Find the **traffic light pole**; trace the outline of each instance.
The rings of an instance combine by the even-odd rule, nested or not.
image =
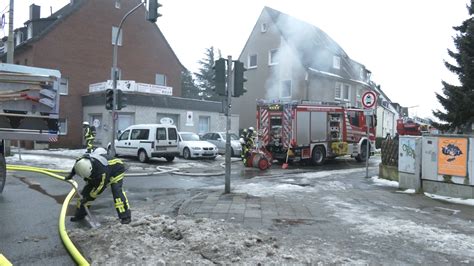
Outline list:
[[[111,144],[111,150],[113,155],[115,156],[115,147],[116,131],[117,125],[116,125],[118,117],[117,108],[117,85],[118,75],[117,62],[118,46],[118,42],[122,27],[126,19],[144,3],[141,2],[131,10],[125,14],[120,23],[117,32],[113,49],[113,69],[112,73],[113,87],[113,97],[112,120]]]
[[[229,132],[230,131],[231,123],[230,117],[232,90],[233,84],[232,65],[233,61],[232,60],[232,56],[228,56],[227,63],[227,76],[226,99],[226,141],[225,164],[225,193],[230,193],[230,186],[231,164],[231,140]]]

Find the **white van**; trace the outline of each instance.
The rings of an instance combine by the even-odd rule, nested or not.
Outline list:
[[[142,124],[138,125],[132,125],[124,130],[115,141],[115,149],[116,153],[115,156],[137,156],[140,162],[147,162],[152,157],[164,157],[169,162],[173,161],[175,157],[179,155],[178,144],[178,135],[176,126],[164,124]],[[110,155],[110,144],[108,148]]]

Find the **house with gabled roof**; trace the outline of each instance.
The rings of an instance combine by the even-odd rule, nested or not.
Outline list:
[[[373,90],[370,80],[371,72],[362,64],[352,60],[342,48],[322,30],[315,26],[266,6],[262,11],[239,57],[247,69],[245,76],[247,80],[245,86],[247,91],[243,96],[233,99],[232,110],[240,115],[240,129],[255,125],[256,99],[274,100],[292,100],[316,102],[335,103],[348,106],[361,107],[361,97],[365,91]]]
[[[104,107],[105,99],[104,94],[98,94],[88,97],[90,85],[111,79],[111,73],[113,54],[113,44],[121,20],[126,13],[139,4],[140,0],[119,1],[113,0],[71,0],[68,4],[56,12],[45,18],[40,18],[40,6],[30,5],[30,19],[24,23],[24,27],[16,29],[14,38],[15,50],[13,63],[18,64],[59,70],[63,78],[61,87],[60,112],[60,141],[51,146],[77,148],[83,146],[82,121],[99,117],[105,120],[109,116]],[[137,11],[128,17],[118,41],[118,66],[121,80],[134,80],[144,83],[164,86],[172,88],[172,96],[181,96],[181,73],[185,68],[179,60],[157,25],[146,21],[145,16],[146,9],[143,4]],[[84,105],[89,103],[89,98],[95,98],[100,110],[100,116],[83,113]],[[135,115],[140,116],[132,111],[122,110],[119,114],[119,126],[125,123],[133,123]],[[110,123],[100,123],[100,129],[105,134],[110,128]],[[0,53],[3,62],[6,62],[6,49],[2,49]],[[221,106],[217,104],[212,110],[221,111]],[[134,101],[133,94],[128,100]]]

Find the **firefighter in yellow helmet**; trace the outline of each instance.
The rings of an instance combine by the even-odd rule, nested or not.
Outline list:
[[[95,153],[85,154],[81,157],[77,159],[72,170],[66,178],[67,181],[77,175],[83,178],[86,183],[81,192],[82,198],[78,200],[75,214],[70,220],[74,222],[84,219],[86,215],[86,211],[85,206],[89,207],[92,201],[93,201],[110,185],[117,213],[122,224],[127,224],[131,222],[131,212],[128,200],[122,187],[125,168],[123,163],[120,159],[114,158],[106,154],[99,154]]]
[[[93,143],[95,138],[96,132],[95,128],[94,126],[90,126],[88,121],[87,123],[86,120],[84,123],[83,121],[84,137],[86,144],[86,153],[91,153],[93,150]]]

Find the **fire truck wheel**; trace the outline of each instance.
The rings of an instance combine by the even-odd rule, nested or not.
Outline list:
[[[363,143],[361,146],[361,153],[355,157],[356,161],[359,162],[365,162],[366,160],[367,152],[367,148],[366,143]]]
[[[316,146],[313,148],[312,157],[312,163],[315,165],[323,165],[326,159],[326,152],[324,147],[322,146]]]

